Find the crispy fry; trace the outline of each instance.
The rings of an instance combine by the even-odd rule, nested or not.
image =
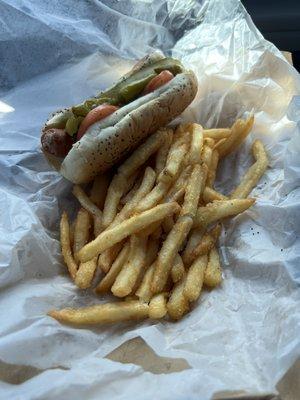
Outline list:
[[[219,140],[224,138],[228,138],[231,134],[231,129],[229,128],[220,128],[218,129],[204,129],[203,132],[203,137],[206,138],[211,138],[215,140]]]
[[[192,169],[192,165],[189,165],[184,168],[176,181],[174,182],[172,186],[169,190],[166,196],[165,201],[166,202],[174,201],[174,196],[176,196],[178,192],[184,190],[188,179],[190,175]]]
[[[211,147],[205,144],[204,144],[201,156],[202,160],[206,165],[208,169],[209,170],[211,163],[212,155],[212,151]]]
[[[169,316],[174,320],[178,320],[182,318],[184,314],[188,312],[189,310],[189,303],[187,299],[185,298],[184,293],[185,283],[186,277],[184,276],[181,281],[180,281],[174,285],[171,295],[167,304],[167,308]]]
[[[176,146],[176,143],[172,145],[168,155],[165,168],[162,171],[158,177],[158,182],[169,183],[171,183],[175,178],[178,174],[179,172],[185,156],[187,152],[187,147],[186,143],[181,144],[180,146]]]
[[[101,210],[103,209],[106,196],[108,187],[110,183],[111,178],[109,173],[106,173],[99,175],[94,179],[90,194],[90,200]]]
[[[214,201],[217,200],[228,200],[228,197],[216,191],[210,187],[206,186],[204,189],[203,194],[203,200],[205,203],[209,203]]]
[[[212,152],[210,167],[208,171],[207,182],[206,180],[206,185],[211,188],[213,187],[215,181],[217,168],[219,160],[219,155],[217,150],[215,148]]]
[[[154,295],[151,300],[149,306],[149,318],[154,319],[160,319],[164,317],[167,313],[167,293],[159,293],[161,294]]]
[[[183,277],[185,273],[185,270],[183,262],[181,256],[178,254],[177,254],[174,261],[171,271],[171,276],[174,283],[176,283],[180,281]]]
[[[165,141],[162,145],[158,150],[156,155],[155,166],[155,171],[158,177],[164,168],[165,167],[169,151],[172,142],[173,136],[173,131],[169,128]]]
[[[109,292],[124,264],[126,263],[129,253],[129,242],[127,242],[122,249],[113,263],[107,274],[106,274],[100,282],[95,289],[95,292],[100,294],[101,293],[105,293]]]
[[[219,238],[221,233],[221,226],[222,225],[218,224],[216,226],[206,233],[203,236],[201,240],[198,245],[194,248],[191,254],[191,258],[188,263],[190,263],[195,260],[198,256],[204,255],[209,253],[210,251],[215,245]]]
[[[155,262],[153,262],[151,266],[147,269],[145,274],[140,285],[136,291],[135,293],[139,298],[140,300],[145,302],[149,302],[153,294],[152,293],[151,288],[151,284],[155,267]]]
[[[208,262],[207,267],[205,270],[204,277],[204,284],[211,287],[215,287],[221,284],[222,280],[222,274],[220,260],[218,250],[214,247],[213,247],[209,254]]]
[[[248,198],[250,199],[236,199],[220,201],[216,201],[208,204],[204,207],[199,207],[194,222],[194,227],[200,226],[204,227],[209,225],[209,224],[230,216],[234,216],[241,213],[250,207],[255,201],[255,199]]]
[[[100,219],[102,219],[102,211],[95,205],[81,188],[80,186],[76,185],[74,185],[72,193],[74,194],[74,195],[78,200],[82,207],[88,211],[88,212],[94,216],[96,216]]]
[[[149,314],[149,308],[148,304],[137,301],[123,302],[119,302],[102,304],[76,309],[69,308],[60,310],[52,310],[47,314],[60,322],[77,325],[96,324],[101,324],[142,319],[147,318]]]
[[[136,235],[132,235],[130,239],[130,250],[127,262],[123,266],[114,283],[111,290],[114,295],[118,297],[124,297],[130,294],[141,272],[145,266],[146,259],[147,237]]]
[[[83,208],[82,208],[78,211],[77,216],[75,222],[74,228],[73,249],[74,259],[77,260],[77,252],[87,243],[89,239],[90,229],[90,216],[88,212]]]
[[[118,255],[123,247],[125,241],[121,241],[112,246],[104,251],[99,255],[98,262],[98,267],[105,273],[107,273],[110,269],[113,263],[116,259]]]
[[[193,223],[192,217],[187,216],[183,216],[178,219],[173,228],[166,238],[158,255],[156,266],[151,287],[153,294],[163,291],[172,267],[173,262],[177,254],[186,238]]]
[[[193,217],[196,215],[198,205],[200,197],[204,188],[206,176],[206,170],[199,164],[195,164],[194,166],[186,187],[183,205],[181,211],[181,215],[189,215]]]
[[[76,274],[75,280],[75,284],[81,289],[86,289],[91,286],[95,271],[97,267],[97,259],[96,257],[84,263],[81,263]]]
[[[205,270],[207,266],[208,259],[207,255],[203,255],[196,258],[196,259],[188,270],[184,290],[184,296],[189,302],[196,301],[199,297],[202,289],[204,277]]]
[[[108,248],[119,242],[127,237],[144,229],[148,226],[155,222],[163,220],[164,218],[177,212],[180,208],[177,203],[169,203],[165,204],[162,204],[140,214],[134,216],[123,222],[111,229],[103,232],[95,239],[80,250],[78,256],[81,262],[85,262],[94,257]]]
[[[195,248],[200,242],[205,232],[205,228],[199,227],[200,228],[196,228],[192,229],[188,239],[187,243],[183,252],[182,257],[185,266],[186,265],[190,265],[193,260],[193,252]]]
[[[122,197],[120,200],[119,206],[123,206],[127,204],[126,203],[130,202],[136,193],[138,189],[140,186],[142,179],[142,177],[138,177],[140,178],[136,180],[132,188],[124,195]]]
[[[224,141],[217,143],[216,147],[219,153],[220,158],[221,158],[235,151],[239,146],[243,142],[250,132],[253,126],[254,120],[253,114],[245,120],[240,119],[236,120],[231,129],[231,135]]]
[[[69,272],[72,279],[75,279],[77,270],[78,268],[72,254],[70,240],[70,229],[68,219],[66,212],[63,212],[60,223],[60,237],[62,253],[64,260],[64,261],[67,266]]]
[[[246,198],[258,182],[264,173],[268,165],[268,160],[266,152],[262,142],[258,140],[255,140],[252,146],[253,155],[256,161],[248,170],[241,180],[241,181],[237,188],[231,193],[230,198]]]
[[[190,133],[190,129],[189,131],[190,124],[182,124],[178,125],[174,133],[173,138],[173,144],[176,143],[178,144],[176,145],[181,145],[181,144],[185,143],[189,146],[191,137]]]
[[[158,182],[158,183],[147,196],[144,197],[137,206],[135,210],[135,212],[139,213],[150,209],[158,204],[168,192],[171,183],[162,182]]]
[[[193,164],[200,164],[201,160],[201,154],[203,143],[203,129],[201,125],[193,123],[194,124],[190,124],[191,136],[191,142],[189,154],[190,154],[190,163]]]
[[[204,145],[206,145],[210,147],[212,149],[214,148],[215,144],[215,140],[211,138],[205,138],[204,141]]]
[[[134,151],[130,157],[120,166],[117,173],[110,184],[105,202],[103,213],[103,223],[104,227],[108,227],[116,216],[119,202],[124,193],[127,186],[127,180],[132,175],[146,162],[151,155],[155,153],[165,140],[167,134],[167,130],[159,130],[148,138],[145,143],[144,143]]]

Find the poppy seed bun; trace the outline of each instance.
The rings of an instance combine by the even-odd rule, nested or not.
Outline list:
[[[144,139],[159,128],[165,126],[184,111],[187,106],[191,103],[195,96],[197,91],[197,79],[192,71],[186,71],[176,75],[171,81],[149,94],[141,97],[121,108],[102,121],[97,122],[91,126],[80,140],[74,144],[72,148],[63,161],[59,171],[66,178],[74,183],[78,184],[90,181],[98,174],[105,171],[122,159],[126,155],[137,147]]]

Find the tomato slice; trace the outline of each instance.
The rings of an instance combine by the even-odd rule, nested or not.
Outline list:
[[[145,88],[143,92],[143,94],[147,94],[155,90],[164,85],[174,78],[174,76],[170,71],[166,70],[164,70],[150,81]]]
[[[97,122],[105,118],[119,109],[119,107],[108,104],[103,104],[101,105],[96,107],[89,112],[85,117],[81,123],[77,134],[77,140],[80,140],[90,126],[96,122]]]

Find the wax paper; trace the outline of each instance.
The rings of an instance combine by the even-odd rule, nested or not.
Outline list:
[[[242,390],[248,393],[276,392],[275,385],[299,354],[300,289],[300,156],[299,109],[300,77],[275,46],[263,39],[239,0],[188,1],[182,0],[75,1],[1,0],[0,5],[0,141],[0,278],[1,282],[0,371],[19,368],[36,371],[17,385],[8,378],[0,384],[0,399],[154,399],[207,399],[219,391]],[[45,314],[51,309],[104,302],[90,291],[79,291],[70,280],[62,263],[58,239],[59,217],[64,208],[73,216],[78,206],[71,194],[71,185],[49,166],[40,149],[40,128],[51,112],[78,102],[108,86],[132,66],[135,60],[153,49],[159,49],[180,59],[198,75],[199,89],[196,99],[181,119],[188,121],[196,121],[207,127],[228,127],[236,118],[252,111],[256,117],[253,132],[239,151],[221,163],[216,187],[226,194],[238,183],[241,175],[252,162],[250,147],[255,137],[264,141],[270,160],[268,170],[252,194],[257,200],[250,210],[225,223],[220,244],[224,277],[222,286],[210,292],[205,291],[189,315],[179,322],[149,321],[80,329],[62,325]],[[124,364],[106,359],[106,355],[126,341],[139,336],[160,356],[185,359],[191,368],[171,374],[153,374],[134,364]]]

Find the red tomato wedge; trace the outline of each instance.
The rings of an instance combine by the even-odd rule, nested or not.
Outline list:
[[[174,78],[174,76],[170,71],[166,70],[164,70],[150,81],[145,88],[143,94],[147,94],[155,90],[164,85]]]
[[[119,107],[107,104],[103,104],[99,106],[98,106],[89,112],[85,117],[81,123],[77,134],[77,140],[80,140],[90,126],[96,122],[101,120],[105,118],[117,110]]]

